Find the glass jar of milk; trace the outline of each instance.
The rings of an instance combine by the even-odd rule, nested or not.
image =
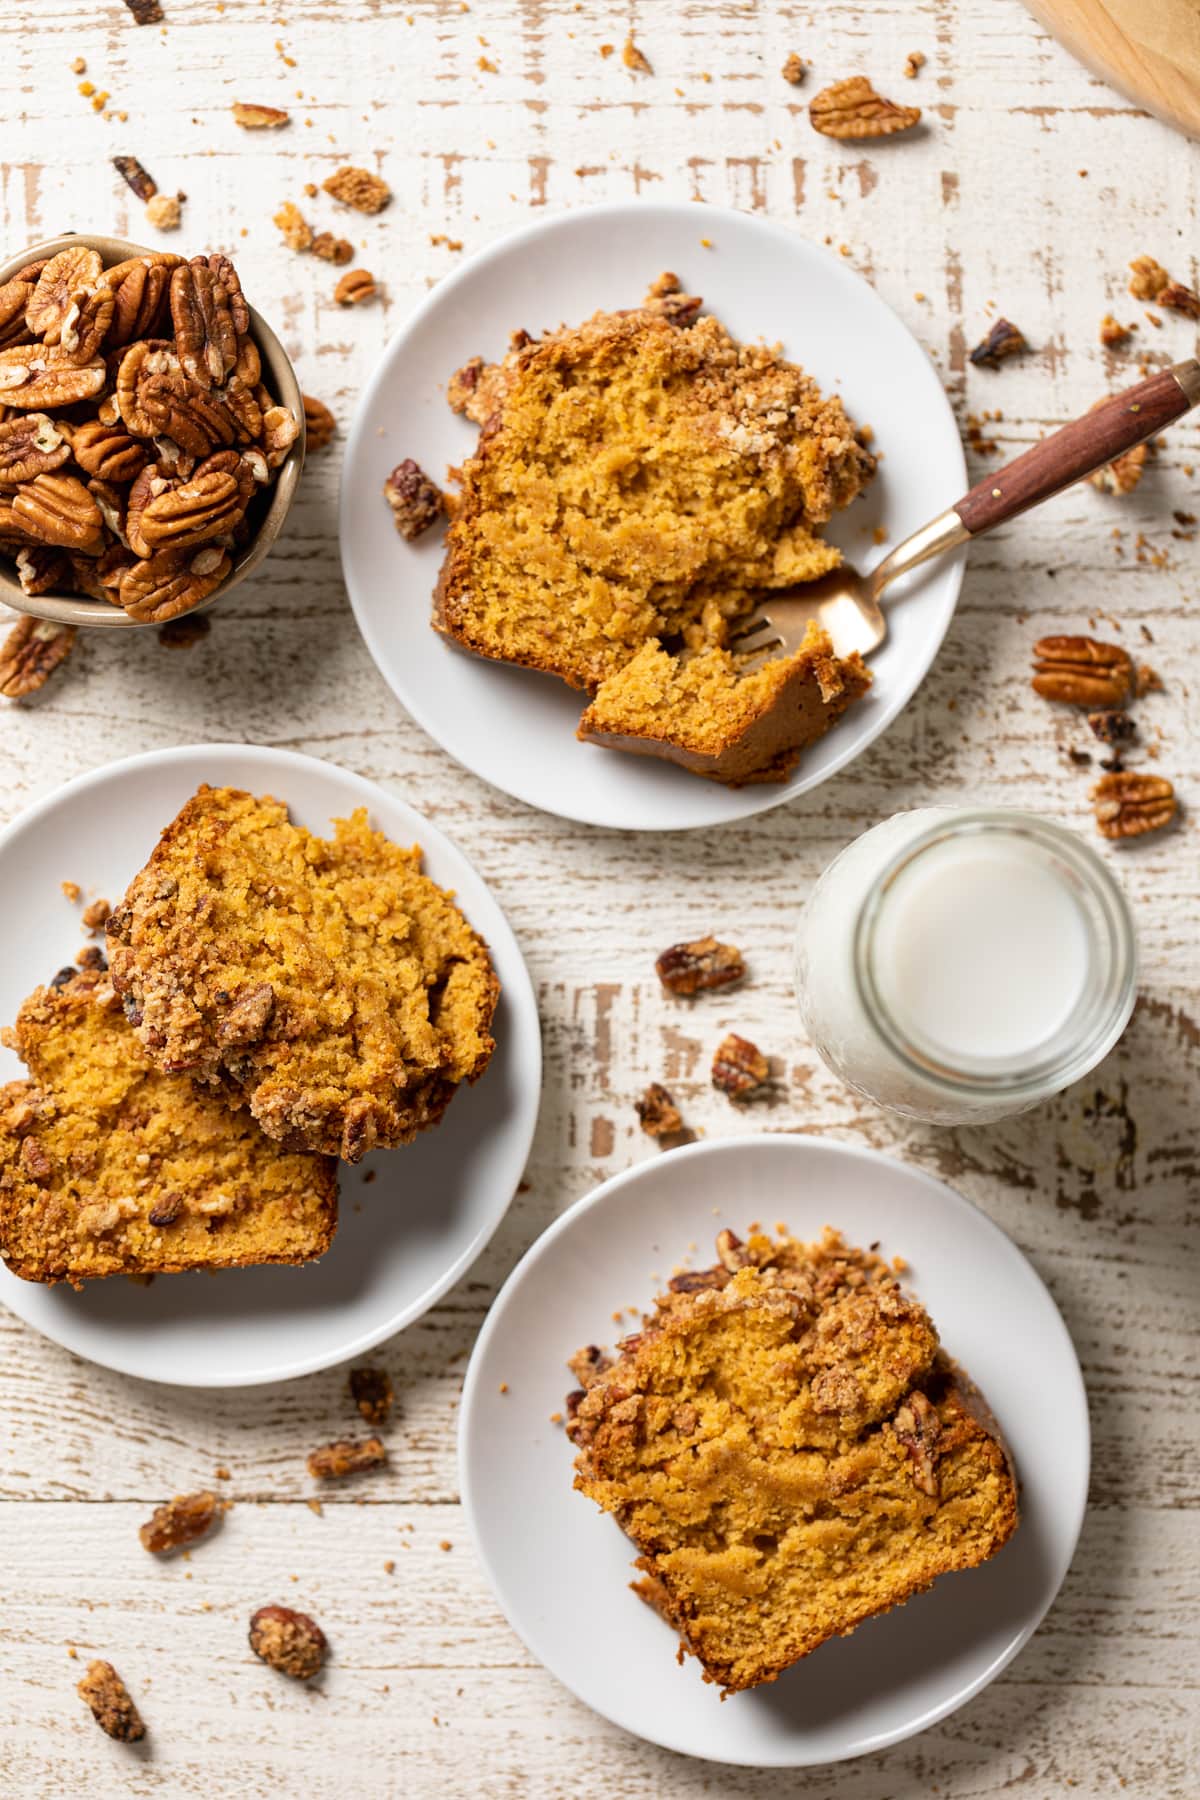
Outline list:
[[[1100,857],[1071,833],[1031,813],[934,807],[899,814],[869,830],[840,854],[819,879],[804,908],[797,937],[796,977],[801,1016],[821,1058],[851,1086],[889,1109],[936,1124],[984,1123],[1026,1110],[1080,1078],[1106,1055],[1126,1027],[1136,998],[1136,945],[1128,904]]]

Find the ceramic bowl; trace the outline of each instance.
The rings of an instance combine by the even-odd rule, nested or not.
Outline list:
[[[300,423],[300,433],[266,493],[267,504],[258,518],[254,535],[236,552],[232,570],[223,585],[192,610],[198,613],[216,604],[264,560],[281,529],[293,500],[304,459],[305,443],[303,398],[293,367],[277,336],[257,311],[250,306],[250,332],[261,356],[264,383],[279,402],[292,410]],[[144,628],[117,606],[80,595],[50,592],[32,597],[23,591],[10,558],[0,555],[0,599],[13,609],[65,625],[114,629]],[[69,247],[81,245],[97,250],[106,268],[133,257],[153,253],[145,246],[117,237],[84,233],[69,233],[35,244],[0,264],[0,287],[29,263],[49,258]]]

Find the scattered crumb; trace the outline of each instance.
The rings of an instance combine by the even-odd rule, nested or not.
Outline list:
[[[925,54],[919,51],[915,51],[908,54],[904,67],[904,75],[911,80],[916,77],[919,71],[925,64],[927,60]]]
[[[70,880],[64,880],[61,884],[61,891],[66,898],[73,903],[77,903],[82,895],[82,890],[79,884]]]
[[[71,70],[74,74],[81,75],[85,73],[87,65],[85,59],[81,56],[74,58],[70,66]]]
[[[495,73],[499,73],[498,65],[490,59],[482,55],[477,60],[477,66],[481,72]]]
[[[309,1509],[318,1516],[323,1516],[323,1506],[321,1501],[314,1497],[309,1497],[306,1502]]]
[[[166,231],[178,229],[181,223],[181,204],[178,196],[159,193],[151,198],[145,209],[145,219],[155,230]]]
[[[103,927],[112,910],[110,902],[106,898],[98,897],[86,906],[81,915],[82,924],[90,930],[97,930]]]
[[[313,234],[311,228],[293,202],[285,201],[273,216],[273,222],[279,230],[288,248],[299,253],[307,252],[313,245]]]
[[[506,1394],[510,1391],[508,1382],[501,1382],[499,1385],[499,1392],[502,1394]]]
[[[1108,313],[1102,318],[1099,329],[1099,340],[1104,347],[1113,348],[1124,346],[1136,329],[1136,324],[1122,324],[1112,313]]]
[[[784,79],[793,86],[801,85],[806,78],[808,64],[797,52],[791,52],[787,57],[780,71]]]
[[[383,1564],[385,1574],[392,1575],[395,1571],[396,1565],[394,1559],[388,1559]]]
[[[231,1472],[228,1467],[222,1464],[217,1466],[214,1472],[214,1478],[223,1481],[227,1481],[231,1479]]]
[[[648,74],[653,74],[652,65],[630,35],[625,42],[622,53],[622,61],[625,67],[633,71]]]
[[[449,1552],[453,1547],[452,1541],[444,1539],[439,1541],[439,1549],[445,1552]]]

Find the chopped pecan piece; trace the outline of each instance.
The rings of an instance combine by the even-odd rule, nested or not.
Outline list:
[[[1133,673],[1131,658],[1122,647],[1079,636],[1052,636],[1038,641],[1034,646],[1035,670],[1031,686],[1041,697],[1091,709],[1109,709],[1121,706],[1130,692]]]
[[[721,1265],[717,1265],[711,1268],[702,1270],[683,1270],[668,1279],[668,1289],[674,1293],[689,1293],[724,1288],[731,1278],[730,1272]]]
[[[273,221],[281,233],[287,247],[296,252],[303,253],[311,249],[314,241],[311,228],[297,207],[291,201],[283,203],[273,217]]]
[[[136,24],[140,26],[162,22],[164,18],[160,0],[124,0],[124,4],[131,13]]]
[[[369,1425],[380,1427],[386,1423],[392,1411],[394,1395],[391,1380],[385,1371],[370,1366],[351,1370],[349,1377],[350,1393],[360,1414]]]
[[[809,118],[814,129],[824,135],[843,140],[870,139],[892,135],[912,129],[921,119],[921,108],[899,106],[879,95],[866,77],[855,76],[827,87],[815,96],[809,106]]]
[[[1194,290],[1175,280],[1171,280],[1156,296],[1157,304],[1167,309],[1176,311],[1193,320],[1200,319],[1200,297]]]
[[[1000,318],[993,325],[987,335],[970,353],[970,362],[977,366],[999,367],[1000,362],[1010,357],[1024,353],[1028,348],[1027,341],[1019,329],[1006,319]]]
[[[86,1674],[77,1685],[77,1691],[87,1704],[100,1727],[109,1737],[119,1741],[138,1741],[146,1736],[146,1727],[123,1681],[111,1663],[96,1658],[90,1663]]]
[[[336,421],[330,409],[322,402],[306,394],[303,398],[307,450],[311,452],[318,451],[327,447],[336,431]]]
[[[98,929],[104,926],[112,910],[110,903],[107,898],[99,897],[86,905],[81,914],[81,924],[90,930]]]
[[[247,129],[273,129],[288,125],[291,115],[285,110],[265,105],[234,102],[231,110],[236,124]]]
[[[345,306],[357,306],[371,301],[377,294],[377,285],[374,277],[368,270],[359,268],[349,271],[339,279],[335,286],[334,297],[337,304]]]
[[[801,85],[806,78],[807,70],[807,63],[799,54],[793,51],[787,57],[780,71],[784,79],[793,86]]]
[[[1092,472],[1088,479],[1097,488],[1115,497],[1121,497],[1135,490],[1143,474],[1148,454],[1148,447],[1144,442],[1134,446],[1113,461]]]
[[[322,183],[324,190],[341,203],[367,214],[376,214],[392,200],[392,191],[380,177],[362,168],[347,166],[338,170]]]
[[[729,987],[743,980],[746,973],[745,963],[739,950],[734,946],[720,942],[711,935],[703,938],[672,945],[657,958],[655,967],[662,985],[673,994],[690,997],[699,991]]]
[[[249,1644],[257,1656],[277,1671],[297,1680],[308,1680],[318,1674],[326,1659],[328,1646],[324,1633],[310,1616],[282,1606],[270,1605],[258,1609],[252,1616],[249,1629]]]
[[[1122,324],[1112,313],[1108,313],[1102,318],[1099,329],[1099,339],[1102,345],[1108,348],[1116,348],[1124,346],[1129,340],[1134,329],[1132,325]]]
[[[622,61],[625,67],[635,72],[649,74],[653,73],[652,65],[630,35],[625,42],[622,53]]]
[[[207,1491],[185,1496],[178,1496],[156,1508],[148,1522],[139,1528],[139,1539],[144,1549],[158,1555],[168,1554],[197,1541],[208,1534],[221,1517],[222,1506],[214,1493]]]
[[[1172,822],[1178,812],[1173,784],[1165,778],[1130,770],[1117,770],[1102,776],[1091,790],[1097,826],[1102,836],[1111,840],[1126,840],[1162,829]]]
[[[340,1479],[387,1463],[387,1451],[381,1440],[374,1436],[364,1440],[339,1440],[313,1450],[307,1458],[307,1469],[313,1477],[325,1480]]]
[[[384,484],[384,496],[392,510],[396,530],[408,541],[415,540],[435,522],[444,509],[444,498],[440,491],[413,459],[407,458],[395,467]]]
[[[926,55],[918,50],[907,54],[905,62],[904,74],[906,78],[915,79],[927,60]]]
[[[1108,744],[1127,743],[1136,737],[1137,729],[1135,720],[1124,710],[1117,708],[1090,712],[1087,716],[1088,725],[1097,739]]]
[[[325,230],[312,238],[311,248],[312,253],[321,259],[342,267],[351,261],[354,253],[352,244],[347,240]]]
[[[157,183],[136,157],[129,155],[119,155],[112,158],[113,163],[119,174],[140,201],[147,204],[158,192]]]
[[[217,1035],[222,1044],[235,1045],[253,1044],[260,1041],[275,1010],[276,998],[274,987],[268,982],[263,982],[243,993],[224,1016]]]
[[[659,1083],[650,1083],[642,1096],[635,1104],[642,1131],[655,1139],[679,1134],[683,1129],[682,1117],[668,1090]]]
[[[76,637],[76,629],[25,615],[19,620],[0,648],[0,693],[10,699],[21,700],[39,690],[70,653]]]
[[[723,1228],[717,1235],[715,1245],[720,1265],[731,1274],[751,1264],[752,1258],[745,1248],[743,1241],[731,1228]],[[739,1039],[738,1043],[746,1043]]]
[[[1148,663],[1142,662],[1137,666],[1135,678],[1135,690],[1138,697],[1144,697],[1147,693],[1163,691],[1164,683],[1158,672]]]
[[[1171,279],[1166,269],[1153,258],[1147,255],[1140,255],[1130,262],[1131,277],[1128,290],[1132,296],[1144,301],[1157,301],[1163,292],[1170,284]]]
[[[896,1436],[914,1465],[913,1477],[919,1489],[929,1497],[936,1497],[939,1491],[936,1465],[940,1454],[939,1443],[942,1433],[941,1422],[935,1409],[922,1391],[914,1390],[895,1415],[892,1424]]]
[[[769,1081],[769,1062],[752,1041],[732,1033],[724,1038],[715,1053],[712,1068],[712,1084],[735,1102],[756,1096]]]

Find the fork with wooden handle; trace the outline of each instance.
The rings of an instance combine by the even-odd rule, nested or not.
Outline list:
[[[879,602],[887,585],[921,564],[991,530],[1035,506],[1145,441],[1200,403],[1200,360],[1190,359],[1154,375],[1121,394],[1112,396],[979,482],[954,505],[907,538],[865,576],[844,563],[823,578],[785,593],[769,593],[731,635],[730,649],[744,657],[739,666],[747,671],[800,648],[809,622],[815,619],[828,633],[838,655],[869,654],[885,641],[889,626]]]

